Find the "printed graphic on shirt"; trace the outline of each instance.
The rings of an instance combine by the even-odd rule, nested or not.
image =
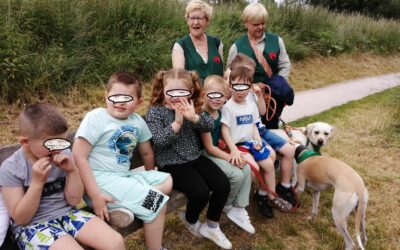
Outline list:
[[[236,119],[237,125],[239,125],[252,124],[253,122],[253,117],[250,113],[249,115],[237,116]]]
[[[65,182],[66,177],[60,177],[55,180],[56,181],[45,183],[42,192],[42,197],[47,197],[59,192],[64,192]],[[25,193],[28,190],[29,186],[24,186]]]
[[[153,212],[154,213],[157,211],[164,199],[164,195],[160,193],[156,192],[152,190],[149,190],[149,192],[144,201],[142,205],[142,207],[143,207]]]
[[[130,125],[124,125],[114,132],[108,143],[109,147],[112,151],[116,153],[116,160],[118,164],[129,164],[132,154],[138,143],[139,139],[139,133],[138,129]]]

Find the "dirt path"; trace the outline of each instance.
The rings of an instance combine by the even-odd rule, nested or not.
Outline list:
[[[380,92],[392,87],[400,86],[400,73],[395,73],[386,75],[353,80],[330,85],[326,87],[297,92],[295,96],[294,104],[285,108],[282,114],[282,117],[285,122],[290,122],[305,117],[314,115],[329,109],[346,103],[350,101],[357,100],[372,94]]]

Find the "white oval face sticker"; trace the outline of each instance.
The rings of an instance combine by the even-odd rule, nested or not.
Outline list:
[[[188,90],[182,89],[171,89],[166,92],[167,95],[171,97],[184,97],[192,95],[190,94],[192,93]]]
[[[46,140],[43,144],[43,146],[49,150],[50,152],[56,150],[63,150],[68,148],[71,147],[71,142],[67,140],[60,138],[54,138]]]
[[[208,97],[211,99],[218,99],[223,97],[223,94],[219,92],[210,92],[212,93],[208,93],[207,96]]]
[[[246,84],[232,84],[232,88],[237,91],[244,91],[250,89],[250,85]]]
[[[114,103],[124,103],[129,102],[133,100],[133,97],[129,95],[121,94],[115,94],[117,95],[112,95],[108,97],[108,100]]]

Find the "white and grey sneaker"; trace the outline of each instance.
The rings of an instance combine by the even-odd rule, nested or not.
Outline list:
[[[252,225],[250,221],[250,219],[247,212],[245,208],[240,208],[234,207],[227,213],[227,217],[237,225],[243,229],[244,230],[251,234],[253,234],[255,233],[255,229]]]
[[[178,214],[178,215],[180,219],[191,233],[195,236],[198,237],[202,237],[202,236],[199,232],[199,228],[201,227],[201,223],[198,221],[194,224],[189,223],[186,219],[185,215],[185,211],[180,211]]]
[[[223,209],[223,213],[227,213],[232,209],[233,205],[225,205]]]
[[[227,239],[225,235],[221,230],[219,226],[215,228],[211,228],[206,224],[208,223],[203,223],[201,226],[199,231],[202,236],[211,240],[216,244],[222,248],[227,249],[231,249],[232,247],[232,243]]]
[[[123,228],[126,227],[131,224],[134,220],[134,215],[130,210],[123,208],[115,208],[109,210],[110,223],[111,225],[119,228]]]

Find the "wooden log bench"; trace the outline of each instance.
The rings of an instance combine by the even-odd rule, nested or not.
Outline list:
[[[170,199],[167,204],[167,214],[171,213],[175,211],[179,208],[186,204],[186,200],[185,195],[175,190],[174,189],[170,195]],[[17,150],[20,148],[20,144],[11,144],[13,145],[0,146],[0,164]],[[124,236],[126,236],[134,232],[142,227],[142,221],[136,218],[135,218],[134,222],[127,227],[123,228],[114,228]],[[134,156],[132,158],[131,165],[131,169],[135,169],[141,167],[143,164],[142,160],[137,152],[134,152]],[[69,133],[67,139],[72,142],[75,134],[75,130],[74,132]],[[84,210],[94,212],[88,207],[83,207]]]

